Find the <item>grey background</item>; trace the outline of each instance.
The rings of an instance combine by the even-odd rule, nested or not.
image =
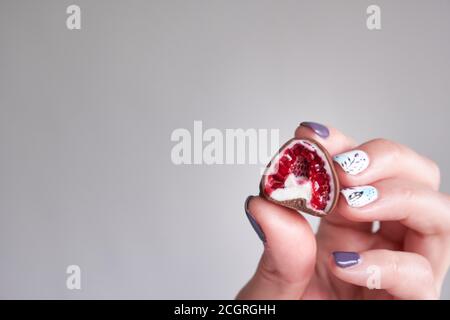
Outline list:
[[[0,0],[0,298],[232,298],[253,272],[262,249],[243,212],[243,202],[247,195],[257,192],[259,165],[174,166],[170,160],[170,135],[175,128],[192,129],[194,120],[202,120],[205,128],[281,128],[281,141],[289,138],[299,121],[312,120],[331,124],[361,141],[382,136],[404,143],[439,162],[442,172],[442,191],[450,191],[448,135],[450,76],[450,1],[269,1],[265,0],[93,1],[12,1]],[[68,291],[65,286],[65,270],[68,264],[78,264],[82,270],[82,291]],[[365,24],[367,6],[374,2],[382,8],[382,31],[368,31]],[[82,8],[82,31],[66,30],[66,7],[74,2]],[[450,298],[450,284],[448,280],[442,297]]]

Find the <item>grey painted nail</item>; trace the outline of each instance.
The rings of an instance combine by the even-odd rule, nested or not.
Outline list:
[[[361,260],[360,255],[356,252],[352,252],[336,251],[332,253],[336,265],[341,268],[345,268],[358,264]]]
[[[327,138],[329,135],[329,129],[325,126],[321,124],[315,122],[311,122],[307,121],[308,122],[303,122],[299,125],[302,126],[307,127],[314,131],[317,135],[323,138]]]
[[[266,239],[264,233],[259,225],[253,217],[250,212],[248,208],[249,201],[251,200],[253,196],[248,196],[245,202],[245,212],[248,219],[253,228],[262,242],[266,243]]]

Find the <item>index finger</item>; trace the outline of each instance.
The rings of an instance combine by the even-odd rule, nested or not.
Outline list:
[[[327,149],[331,156],[333,156],[342,152],[353,148],[356,146],[356,142],[351,138],[345,135],[338,130],[328,125],[324,125],[312,122],[302,122],[295,131],[295,137],[300,139],[307,138],[315,140]]]

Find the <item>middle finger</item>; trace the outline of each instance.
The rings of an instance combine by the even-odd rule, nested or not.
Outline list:
[[[365,143],[358,147],[350,151],[334,156],[334,161],[339,165],[336,165],[340,183],[346,187],[359,185],[370,184],[376,181],[389,178],[400,178],[418,182],[438,191],[440,179],[439,170],[437,166],[433,161],[418,154],[407,147],[385,139],[376,139]]]

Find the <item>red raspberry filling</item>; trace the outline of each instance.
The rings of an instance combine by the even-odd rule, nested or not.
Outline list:
[[[277,172],[268,176],[264,188],[265,193],[270,195],[274,190],[285,187],[285,182],[288,176],[292,173],[299,181],[310,180],[312,188],[312,195],[310,201],[310,206],[317,210],[324,210],[330,198],[330,178],[325,168],[325,164],[316,151],[310,150],[298,143],[284,150],[278,161],[278,168]]]

